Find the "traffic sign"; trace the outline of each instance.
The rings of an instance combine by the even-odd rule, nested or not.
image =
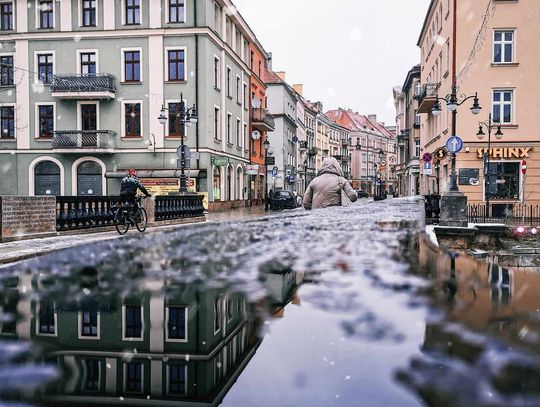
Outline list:
[[[433,167],[431,162],[424,162],[423,167],[423,174],[426,175],[432,175],[433,173]]]
[[[273,169],[274,171],[278,171],[280,169],[276,166],[274,166]]]
[[[275,166],[272,170],[272,176],[273,178],[277,178],[278,174],[278,170]]]
[[[434,154],[435,154],[435,156],[438,160],[442,160],[446,158],[447,154],[446,148],[442,147],[436,150]]]
[[[179,159],[189,159],[191,156],[191,152],[187,145],[182,145],[178,147],[176,153]]]
[[[266,159],[266,165],[275,165],[275,157],[270,157],[269,155]]]
[[[527,163],[524,159],[521,164],[521,170],[523,175],[526,175],[527,171]]]
[[[433,158],[433,155],[431,153],[427,152],[423,155],[422,160],[427,163],[428,162],[432,162]]]
[[[459,153],[462,149],[463,147],[463,143],[462,139],[456,136],[451,136],[447,141],[446,145],[446,149],[450,152],[455,154]]]

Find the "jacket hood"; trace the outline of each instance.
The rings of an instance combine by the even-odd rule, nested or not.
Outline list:
[[[323,163],[318,175],[327,174],[333,174],[337,175],[344,178],[344,174],[340,164],[339,163],[336,158],[332,157],[329,157],[324,159]]]

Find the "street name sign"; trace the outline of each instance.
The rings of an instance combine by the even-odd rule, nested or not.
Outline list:
[[[460,152],[463,148],[463,143],[462,139],[456,136],[451,136],[448,140],[446,144],[446,149],[450,152],[456,154]]]
[[[266,165],[275,165],[275,157],[267,157],[266,160]]]

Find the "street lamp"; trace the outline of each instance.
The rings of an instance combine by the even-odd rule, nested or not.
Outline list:
[[[358,137],[356,143],[355,147],[356,151],[361,151],[360,139]]]
[[[456,137],[456,129],[457,113],[458,107],[470,99],[474,99],[472,107],[470,109],[474,115],[478,115],[482,109],[479,103],[478,93],[471,96],[463,96],[461,101],[457,98],[457,86],[453,85],[451,94],[444,98],[436,97],[436,102],[431,111],[434,116],[437,117],[442,113],[441,102],[444,102],[447,106],[448,110],[452,113],[452,128],[451,137]],[[456,160],[456,156],[455,152],[452,156],[452,165],[450,181],[448,192],[459,192],[459,188],[457,184]]]
[[[266,176],[265,181],[266,185],[265,186],[265,211],[269,211],[269,207],[268,186],[268,152],[270,145],[268,138],[267,137],[263,143],[265,151],[265,172]]]
[[[501,129],[500,123],[496,123],[492,121],[492,114],[490,113],[486,122],[479,122],[479,130],[477,134],[478,139],[482,140],[486,135],[483,130],[484,126],[488,131],[488,148],[486,153],[485,151],[483,155],[484,167],[484,175],[485,189],[486,210],[486,214],[489,218],[490,202],[489,204],[490,194],[490,182],[491,172],[490,166],[491,144],[491,134],[493,128],[497,127],[497,131],[495,134],[496,140],[501,140],[504,135]]]
[[[308,163],[307,159],[303,162],[304,172],[304,195],[307,189],[307,177]]]
[[[179,192],[182,194],[186,194],[188,192],[185,172],[186,164],[186,156],[187,148],[184,144],[185,130],[185,126],[190,126],[198,122],[198,117],[197,108],[195,104],[190,108],[186,108],[185,102],[183,98],[183,92],[180,95],[180,101],[178,109],[173,111],[170,109],[162,106],[158,120],[160,124],[165,125],[168,119],[166,112],[174,113],[178,119],[180,124],[181,148],[181,162],[180,168],[181,172],[180,179],[180,188]]]
[[[382,164],[385,157],[385,153],[381,148],[378,152],[379,161],[379,165],[378,178],[376,178],[377,187],[378,191],[378,195],[379,199],[383,200],[382,181],[382,173],[381,171],[383,166]]]

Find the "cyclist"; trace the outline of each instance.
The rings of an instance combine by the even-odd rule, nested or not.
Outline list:
[[[136,193],[139,188],[147,197],[151,196],[146,189],[137,176],[137,171],[134,169],[128,169],[128,175],[122,179],[121,184],[120,196],[122,203],[129,203],[131,211],[131,215],[135,215],[136,207],[137,209],[136,200]]]

